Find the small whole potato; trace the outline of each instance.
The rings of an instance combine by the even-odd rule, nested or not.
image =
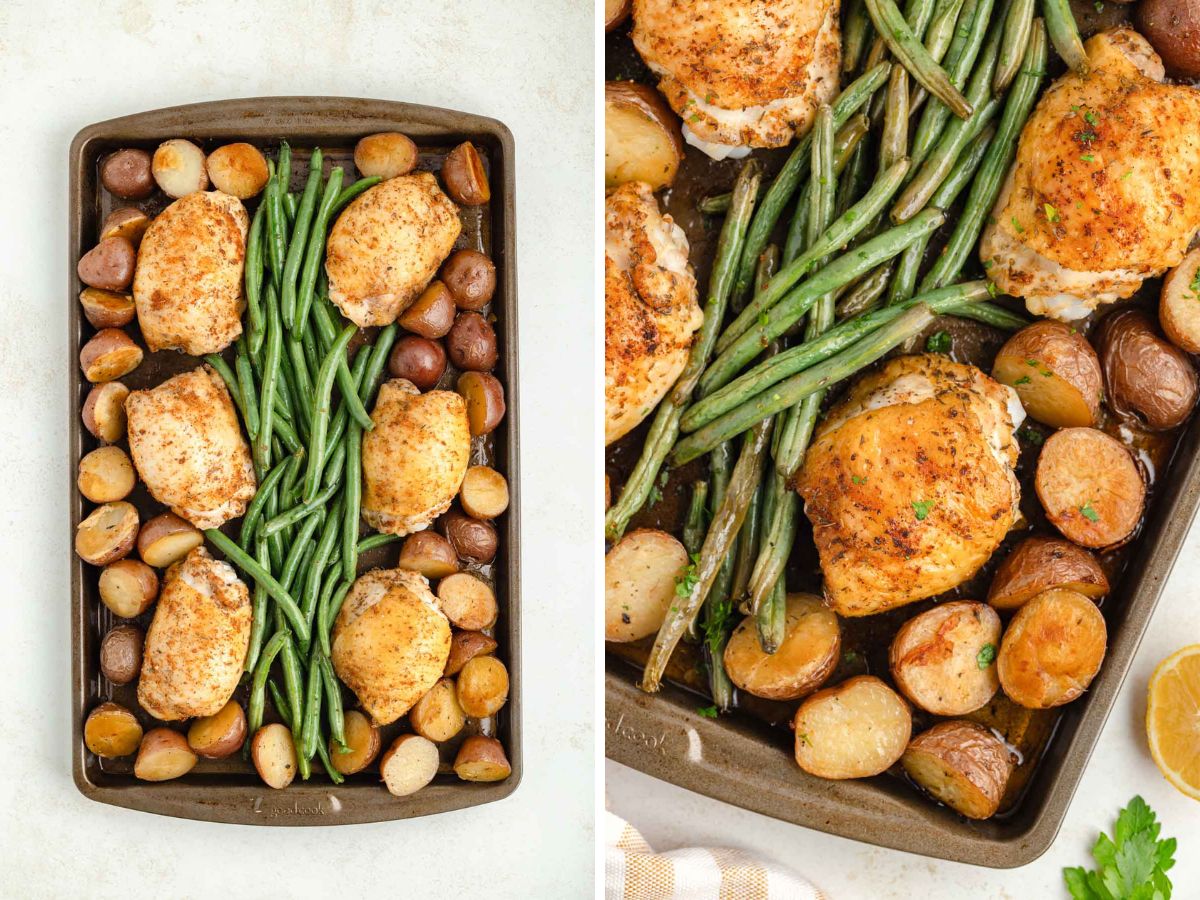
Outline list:
[[[464,665],[457,678],[457,697],[463,711],[468,715],[478,718],[493,715],[506,704],[509,690],[509,677],[507,669],[501,661],[492,655],[473,657]]]
[[[453,253],[443,265],[441,274],[442,280],[453,297],[458,308],[465,310],[481,310],[491,301],[496,285],[496,271],[493,263],[486,255],[471,249],[461,249]]]
[[[449,332],[455,320],[456,305],[452,296],[443,282],[436,280],[431,283],[417,299],[398,319],[399,324],[407,330],[426,338],[434,339],[443,337]]]
[[[94,503],[105,503],[124,499],[134,489],[136,477],[132,463],[125,451],[116,446],[108,445],[89,452],[78,463],[77,487],[82,495]]]
[[[1152,430],[1164,430],[1178,427],[1190,416],[1200,393],[1200,383],[1189,359],[1182,351],[1157,335],[1150,318],[1140,310],[1129,308],[1110,314],[1102,322],[1097,334],[1097,344],[1107,387],[1107,402],[1115,414],[1127,419],[1131,419]]]
[[[397,341],[389,357],[388,368],[391,376],[410,380],[419,390],[427,391],[435,387],[446,368],[446,352],[438,342],[416,335],[405,335]]]
[[[131,625],[120,625],[111,629],[102,640],[100,651],[100,670],[111,683],[122,685],[127,684],[135,680],[140,672],[143,656],[144,634],[141,629]]]
[[[103,240],[110,237],[125,237],[137,248],[149,225],[150,220],[147,214],[141,210],[133,207],[124,207],[112,211],[105,219],[100,230],[99,239]]]
[[[439,521],[439,528],[453,547],[459,558],[482,564],[490,563],[495,557],[498,547],[498,536],[494,526],[489,522],[472,518],[457,510],[450,510]]]
[[[105,158],[100,164],[100,180],[105,189],[115,196],[125,199],[145,199],[153,192],[155,184],[151,170],[151,156],[146,150],[127,148],[116,151]]]
[[[262,153],[250,143],[239,142],[220,146],[207,157],[206,170],[209,178],[216,189],[244,200],[259,194],[265,187],[269,176],[267,162]]]
[[[105,702],[96,707],[87,717],[84,727],[84,741],[89,751],[102,758],[113,758],[127,756],[137,751],[143,736],[142,727],[133,713],[119,704],[111,702]]]
[[[455,552],[448,539],[435,532],[426,530],[409,535],[402,546],[397,563],[398,567],[416,571],[428,578],[434,580],[444,578],[458,571],[458,560]]]
[[[457,382],[456,389],[466,402],[470,432],[473,436],[489,434],[497,428],[503,419],[506,411],[503,386],[496,377],[488,373],[472,371],[462,373]]]
[[[118,442],[125,437],[127,422],[124,403],[130,392],[126,386],[117,380],[93,385],[87,396],[81,414],[84,426],[88,432],[99,440],[109,444]]]
[[[471,142],[464,142],[453,149],[444,160],[441,173],[447,192],[454,201],[464,206],[475,206],[487,203],[490,198],[490,185],[480,155]]]
[[[241,705],[235,700],[231,699],[215,714],[194,719],[188,730],[187,741],[192,750],[199,756],[212,759],[226,758],[237,752],[243,745],[247,730],[247,720]]]
[[[460,313],[446,338],[447,351],[454,366],[461,370],[487,372],[495,368],[498,357],[496,332],[483,316],[475,312]]]
[[[82,282],[90,287],[123,293],[132,283],[136,262],[136,250],[129,238],[117,235],[103,239],[83,256],[77,265],[77,275]]]
[[[1168,74],[1174,78],[1192,80],[1200,77],[1200,6],[1192,0],[1141,0],[1135,11],[1135,21],[1138,31],[1147,38],[1162,59]]]
[[[182,139],[172,139],[161,144],[156,150],[152,159],[151,169],[155,182],[169,196],[177,199],[191,193],[204,190],[208,187],[205,155],[202,150],[192,142]]]
[[[416,167],[418,159],[418,151],[414,142],[405,135],[398,132],[385,132],[366,136],[357,142],[354,153],[354,164],[363,177],[377,176],[387,179],[407,174]]]

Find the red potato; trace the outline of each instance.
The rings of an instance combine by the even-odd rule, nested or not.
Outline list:
[[[455,321],[456,307],[454,300],[445,284],[438,280],[433,280],[412,305],[407,308],[397,321],[405,329],[426,338],[433,339],[441,338],[449,332]]]
[[[679,120],[659,92],[649,85],[623,81],[606,81],[604,97],[605,154],[605,188],[609,189],[628,182],[646,182],[653,192],[672,185],[684,156],[684,143]]]
[[[470,371],[462,374],[457,381],[457,391],[466,401],[470,431],[473,436],[477,436],[491,433],[503,420],[506,410],[503,386],[495,376],[482,372]]]
[[[105,158],[100,165],[100,180],[105,189],[115,196],[125,199],[146,199],[154,190],[154,181],[151,174],[151,158],[149,153],[142,149],[127,148],[116,151]]]
[[[1135,10],[1135,20],[1139,32],[1145,36],[1162,59],[1168,74],[1174,78],[1189,80],[1200,78],[1200,7],[1192,0],[1142,0]]]
[[[120,237],[129,240],[136,249],[139,245],[150,222],[149,216],[141,210],[133,207],[123,207],[113,211],[105,218],[100,230],[99,239],[103,240],[112,237]]]
[[[220,146],[208,156],[205,164],[208,177],[216,189],[244,200],[258,195],[265,187],[269,177],[267,161],[261,152],[250,143],[238,142]]]
[[[1110,588],[1107,578],[1096,557],[1088,551],[1068,541],[1041,536],[1028,538],[1012,550],[997,569],[989,591],[988,603],[996,609],[1005,610],[1017,609],[1038,594],[1056,587],[1068,588],[1094,599],[1106,594]]]
[[[84,727],[84,741],[89,751],[102,758],[113,758],[131,755],[137,750],[143,735],[142,727],[132,712],[117,703],[106,702],[93,709],[86,719]]]
[[[279,723],[273,723],[260,728],[251,740],[251,758],[256,770],[263,782],[273,789],[284,789],[291,783],[297,770],[297,756],[291,732],[286,726]]]
[[[85,455],[78,464],[77,487],[83,496],[96,504],[122,500],[131,493],[136,483],[136,477],[132,463],[125,451],[118,447],[110,445],[98,448]]]
[[[381,747],[381,740],[379,730],[361,711],[352,710],[345,713],[344,720],[344,729],[346,741],[346,749],[341,748],[331,737],[328,749],[330,758],[334,767],[343,774],[350,775],[364,770],[373,762]]]
[[[783,639],[774,653],[768,654],[761,649],[754,616],[745,616],[728,640],[723,656],[725,667],[731,681],[740,689],[752,695],[777,700],[795,700],[813,692],[823,684],[834,671],[840,656],[841,632],[837,616],[823,604],[821,598],[810,594],[793,593],[786,596],[785,629]]]
[[[1178,267],[1171,271],[1163,281],[1159,309],[1159,322],[1166,336],[1177,347],[1191,354],[1200,353],[1200,283],[1196,280],[1200,272],[1200,247],[1187,254]]]
[[[193,549],[201,545],[204,540],[203,532],[173,513],[168,512],[159,515],[147,521],[137,536],[138,551],[143,561],[158,568],[165,568],[182,559]]]
[[[94,385],[90,390],[84,404],[81,415],[85,429],[97,439],[110,444],[122,440],[126,432],[127,422],[124,403],[130,392],[126,386],[117,380]]]
[[[463,312],[457,318],[446,338],[446,346],[451,362],[460,370],[485,372],[494,369],[498,360],[498,351],[496,334],[490,323],[481,315],[475,312]]]
[[[247,720],[241,705],[235,700],[230,699],[219,712],[211,716],[201,717],[194,720],[188,730],[187,741],[192,750],[199,756],[212,759],[226,758],[237,752],[243,744],[247,729]]]
[[[657,632],[675,598],[676,586],[687,570],[689,560],[686,548],[672,535],[656,529],[637,529],[624,535],[607,553],[605,559],[605,640],[624,643],[639,640]]]
[[[182,734],[168,728],[160,727],[151,730],[143,737],[134,766],[135,777],[141,780],[157,782],[175,779],[188,773],[196,764],[198,757],[189,746],[187,740]]]
[[[459,249],[452,254],[442,266],[441,277],[459,309],[474,311],[482,310],[492,299],[496,285],[496,271],[493,262],[484,254],[471,249]]]
[[[445,676],[453,676],[458,674],[466,663],[477,656],[492,654],[498,646],[494,638],[481,632],[469,631],[455,631],[452,636],[451,645],[444,672]]]
[[[407,379],[422,391],[428,391],[435,387],[445,370],[447,359],[446,353],[441,344],[433,340],[416,335],[405,335],[397,341],[389,357],[388,364],[389,373],[394,377]]]
[[[794,753],[797,764],[807,773],[834,780],[874,776],[884,772],[899,760],[907,747],[911,733],[911,714],[905,700],[875,676],[864,675],[852,678],[835,687],[821,690],[807,698],[796,711],[793,722],[795,737]]]
[[[102,641],[100,651],[100,670],[111,683],[121,685],[130,683],[138,677],[143,659],[144,633],[139,628],[129,625],[119,625],[109,630]]]
[[[438,526],[450,543],[458,557],[475,563],[486,564],[493,560],[498,550],[498,536],[494,527],[490,522],[472,518],[453,508],[438,521]]]
[[[442,579],[437,588],[437,594],[442,610],[455,627],[470,631],[477,631],[494,626],[498,613],[497,602],[492,588],[485,582],[471,574],[463,572],[454,574]]]
[[[441,173],[448,194],[457,203],[467,206],[475,206],[487,203],[490,198],[490,185],[479,154],[471,142],[464,142],[452,150],[444,160]]]
[[[395,796],[408,796],[427,786],[437,774],[440,760],[437,746],[425,737],[413,734],[405,734],[396,739],[380,760],[380,773],[388,791]]]
[[[115,328],[106,328],[97,332],[83,347],[79,357],[81,369],[89,382],[96,383],[117,379],[131,372],[139,366],[143,359],[143,350],[124,332]]]
[[[1133,421],[1150,430],[1167,430],[1181,425],[1191,414],[1200,395],[1200,382],[1189,358],[1180,350],[1157,334],[1151,318],[1137,308],[1124,308],[1105,317],[1096,332],[1097,347],[1104,372],[1109,407],[1119,417]]]
[[[84,315],[90,325],[98,329],[123,327],[133,321],[135,314],[135,306],[131,295],[119,292],[87,287],[80,293],[79,298]]]
[[[493,519],[504,513],[509,503],[509,494],[507,481],[498,471],[486,466],[471,466],[467,471],[460,489],[459,500],[465,512],[472,517],[479,519]]]
[[[511,773],[511,766],[507,758],[502,745],[496,738],[479,735],[473,735],[465,739],[458,752],[453,765],[455,773],[461,780],[475,782],[495,782],[505,780]]]
[[[476,656],[467,662],[458,674],[457,683],[457,697],[462,708],[468,715],[479,718],[493,715],[507,703],[509,687],[509,677],[507,669],[501,661],[493,656]]]
[[[1013,769],[1012,758],[1003,742],[983,726],[968,721],[943,721],[912,739],[901,761],[907,774],[934,798],[968,818],[983,819],[991,817],[997,811]]]
[[[139,518],[136,508],[126,501],[118,501],[99,506],[77,526],[75,541],[75,551],[80,558],[92,565],[103,566],[123,558],[131,551],[137,536]]]
[[[458,560],[453,548],[446,538],[434,531],[422,531],[408,536],[402,546],[397,564],[401,568],[413,570],[432,580],[444,578],[458,571]]]
[[[459,702],[454,681],[449,678],[442,678],[414,706],[409,713],[409,720],[415,733],[435,742],[445,742],[457,735],[465,725],[466,715]]]
[[[123,618],[134,618],[147,610],[156,601],[159,590],[159,581],[156,573],[143,561],[131,559],[121,559],[106,565],[99,578],[99,591],[102,602],[116,615]]]
[[[989,703],[999,687],[994,661],[1001,634],[1001,619],[992,607],[973,601],[953,601],[940,604],[908,620],[897,632],[890,646],[889,665],[896,685],[904,696],[916,706],[936,715],[963,715],[974,711]]]
[[[1039,422],[1055,427],[1094,426],[1099,420],[1103,387],[1103,378],[1099,358],[1085,337],[1061,322],[1041,320],[1026,327],[1012,336],[996,355],[992,373],[994,378],[1016,390],[1027,413]]]
[[[613,30],[626,20],[631,10],[633,0],[605,0],[604,8],[605,16],[605,31],[609,32]]]
[[[114,291],[125,291],[132,282],[135,269],[137,252],[133,244],[128,238],[120,236],[103,238],[97,245],[85,253],[77,265],[77,275],[84,284],[99,289]]]
[[[208,186],[208,180],[205,155],[199,147],[189,141],[181,139],[172,139],[161,144],[156,150],[153,156],[151,169],[154,180],[167,195],[176,199],[197,191],[205,190]]]
[[[418,150],[414,142],[405,135],[398,132],[385,132],[366,136],[358,141],[355,147],[354,156],[355,166],[363,177],[379,176],[385,180],[410,173],[416,167],[418,160]]]

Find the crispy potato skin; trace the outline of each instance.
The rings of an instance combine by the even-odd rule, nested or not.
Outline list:
[[[1163,281],[1159,309],[1159,322],[1167,338],[1180,349],[1193,354],[1200,353],[1200,292],[1193,290],[1191,286],[1200,268],[1200,248],[1189,253],[1177,268],[1171,271]]]
[[[841,632],[837,616],[815,595],[798,593],[787,595],[785,636],[776,653],[768,655],[760,648],[753,615],[744,618],[730,638],[724,653],[724,663],[730,678],[738,688],[756,696],[778,700],[799,699],[820,687],[832,673],[840,656]]]
[[[997,354],[992,373],[995,379],[1014,388],[1030,417],[1053,427],[1093,426],[1100,418],[1103,379],[1099,359],[1088,341],[1075,329],[1057,321],[1041,320],[1021,330],[1011,337]]]
[[[944,721],[912,739],[900,762],[912,779],[936,799],[968,818],[985,819],[994,815],[998,808],[1013,767],[1012,759],[1004,743],[983,726],[968,721]]]
[[[645,84],[621,81],[606,81],[605,86],[605,187],[612,188],[629,181],[644,181],[655,192],[672,184],[684,155],[684,145],[679,121],[656,90]]]
[[[1001,685],[1009,698],[1020,705],[1033,709],[1044,709],[1062,705],[1075,699],[1083,693],[1099,670],[1106,652],[1106,624],[1103,616],[1090,599],[1071,590],[1055,589],[1039,595],[1018,610],[1004,636],[997,661],[997,669]]]
[[[662,623],[674,596],[676,579],[688,564],[687,552],[681,543],[666,532],[650,529],[639,529],[628,533],[607,553],[605,560],[605,640],[623,642],[638,640],[656,632]]]
[[[1153,45],[1156,51],[1161,57],[1168,73],[1175,78],[1191,80],[1200,77],[1200,5],[1194,0],[1142,0],[1134,11],[1137,28]]]
[[[984,706],[1000,687],[994,664],[979,665],[979,655],[986,646],[998,647],[1002,627],[998,614],[988,605],[972,601],[955,601],[941,604],[909,620],[897,633],[890,647],[889,660],[894,680],[905,697],[917,706],[936,715],[959,715],[969,713]]]
[[[911,737],[911,714],[905,701],[882,681],[874,676],[865,675],[852,678],[835,687],[821,690],[807,698],[796,711],[793,722],[795,737],[795,758],[800,768],[811,774],[834,780],[867,777],[882,773],[900,759]]]
[[[1094,599],[1108,593],[1109,585],[1106,575],[1095,556],[1083,548],[1069,541],[1043,536],[1034,536],[1027,539],[1013,549],[997,569],[989,590],[988,603],[996,609],[1009,610],[1018,608],[1034,596],[1050,589],[1060,587],[1072,589]]]
[[[1099,328],[1097,339],[1106,382],[1108,403],[1115,414],[1152,430],[1166,430],[1179,426],[1189,417],[1197,401],[1198,391],[1197,375],[1188,357],[1179,349],[1158,336],[1149,317],[1138,309],[1124,309],[1106,317]]]

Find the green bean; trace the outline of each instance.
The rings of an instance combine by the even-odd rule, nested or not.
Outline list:
[[[698,553],[702,544],[706,527],[706,507],[709,485],[706,480],[697,480],[693,485],[688,509],[682,531],[682,542],[689,556]]]
[[[839,299],[835,308],[835,318],[841,321],[875,309],[883,295],[888,289],[896,269],[895,261],[891,261],[878,267],[844,292]],[[902,255],[902,259],[913,250],[911,246]]]
[[[740,535],[735,535],[733,542],[726,550],[726,554],[703,606],[705,619],[703,657],[708,673],[709,691],[716,707],[721,711],[726,711],[733,706],[733,685],[724,666],[723,656],[728,637],[728,618],[733,609],[730,594],[735,559],[740,541]]]
[[[243,549],[248,549],[249,542],[254,539],[256,528],[263,515],[268,496],[274,491],[284,477],[291,469],[299,464],[299,457],[293,454],[274,466],[260,483],[254,497],[249,504],[243,517],[238,540]]]
[[[269,467],[271,438],[274,432],[275,400],[280,371],[283,335],[282,327],[278,315],[278,305],[274,298],[275,290],[273,284],[268,284],[266,293],[267,305],[266,347],[260,391],[260,427],[258,436],[253,440],[252,449],[256,471],[265,472]]]
[[[280,147],[278,155],[279,165],[279,172],[278,179],[281,190],[281,196],[290,191],[291,171],[291,159],[292,153],[290,145],[287,141],[282,141]]]
[[[730,580],[729,595],[735,603],[746,595],[753,564],[757,556],[762,522],[762,511],[764,486],[761,482],[749,504],[744,522],[737,541]]]
[[[328,459],[324,468],[323,485],[326,490],[335,487],[340,488],[344,480],[347,453],[346,440],[342,440],[339,444],[334,447],[328,455]]]
[[[860,59],[867,44],[867,40],[872,28],[870,19],[866,12],[864,0],[851,0],[843,24],[842,34],[843,54],[843,72],[850,73],[856,70]]]
[[[311,429],[312,402],[314,389],[307,359],[300,339],[294,334],[285,343],[285,349],[288,355],[286,360],[290,365],[290,370],[295,382],[296,410],[299,414],[297,419]]]
[[[335,622],[346,597],[353,584],[353,580],[343,580],[330,598],[328,604],[320,604],[318,611],[318,636],[322,652],[330,656],[330,638],[332,626]]]
[[[267,207],[265,216],[267,260],[272,274],[272,282],[278,291],[281,287],[281,279],[286,248],[286,238],[287,224],[282,195],[286,190],[280,186],[279,174],[270,160],[268,164],[269,176],[263,200]]]
[[[322,576],[341,530],[342,516],[342,498],[336,500],[326,518],[321,536],[305,573],[304,586],[300,601],[301,609],[310,625],[314,623],[318,607]]]
[[[216,354],[208,354],[204,356],[205,362],[216,371],[223,381],[243,421],[247,421],[245,402],[246,398],[242,390],[238,376],[231,370],[223,358]]]
[[[335,674],[328,656],[320,653],[319,648],[315,653],[326,695],[330,731],[335,742],[342,748],[347,748],[344,726],[344,716],[343,699],[340,686]]]
[[[325,236],[334,205],[341,188],[344,173],[342,167],[334,167],[331,172],[311,227],[311,233],[304,259],[297,299],[297,327],[302,327],[306,324],[308,315],[313,299],[318,267],[325,251]]]
[[[369,430],[374,427],[369,415],[358,395],[357,387],[351,378],[349,366],[344,357],[339,357],[336,376],[343,403],[348,403],[348,411],[363,428]],[[321,303],[315,303],[312,309],[312,317],[318,331],[331,347],[336,339],[337,331],[327,308]]]
[[[271,564],[267,571],[281,571],[285,556],[283,540],[283,535],[279,533],[267,539]],[[278,513],[280,502],[279,490],[269,492],[263,513],[265,517],[270,517]]]
[[[380,330],[371,351],[366,368],[359,383],[359,397],[364,406],[370,406],[382,379],[383,373],[391,348],[397,337],[397,326],[393,323]],[[374,426],[373,421],[370,427],[364,426],[365,430],[371,430]]]
[[[347,205],[358,196],[382,181],[381,176],[372,176],[363,178],[344,188],[337,196],[333,205],[333,215],[337,214]]]
[[[313,513],[323,509],[325,505],[336,493],[337,485],[326,487],[313,498],[295,505],[264,523],[261,530],[263,535],[268,537],[295,523],[310,517]]]
[[[867,9],[877,31],[887,43],[892,52],[905,68],[933,95],[939,98],[959,117],[964,118],[971,113],[972,107],[954,84],[945,70],[935,61],[917,38],[892,0],[866,0]]]
[[[304,698],[304,719],[297,754],[311,760],[315,754],[319,736],[323,690],[322,678],[319,662],[320,653],[318,647],[314,645],[309,658]]]
[[[292,540],[290,549],[279,579],[281,585],[290,592],[299,574],[306,571],[317,544],[311,538],[324,519],[314,516],[302,525]]]
[[[245,672],[253,672],[261,650],[270,603],[269,596],[261,585],[255,583],[252,601],[252,610],[251,631],[244,666]],[[265,568],[270,565],[269,551],[265,540],[260,539],[256,543],[256,559]]]
[[[934,14],[936,6],[935,0],[908,0],[903,13],[904,18],[917,40],[923,40],[926,31]]]
[[[834,146],[834,166],[835,174],[840,175],[846,169],[861,142],[868,134],[870,127],[869,118],[863,114],[851,118],[836,134]],[[784,263],[790,263],[801,253],[807,244],[806,234],[812,182],[810,181],[799,194],[795,213],[789,228],[782,257]],[[756,292],[762,290],[763,285],[759,282],[756,286]]]
[[[346,453],[345,458],[345,507],[342,531],[342,573],[345,580],[353,580],[357,572],[359,531],[360,527],[362,478],[361,477],[361,452],[362,430],[356,421],[348,424],[347,436],[345,442]]]
[[[1058,54],[1070,69],[1085,75],[1089,68],[1088,60],[1076,22],[1068,0],[1043,0],[1043,13],[1050,40]]]
[[[748,586],[750,613],[755,616],[760,645],[766,653],[774,653],[783,638],[778,629],[778,612],[772,607],[775,587],[783,582],[787,561],[792,549],[800,512],[798,495],[787,488],[787,479],[776,467],[771,474],[771,488],[778,494],[770,516],[763,519],[763,529],[765,533],[760,542],[760,548]]]
[[[392,534],[375,534],[367,537],[358,542],[356,550],[359,556],[371,550],[402,540],[400,536]]]
[[[964,0],[939,0],[938,6],[925,36],[924,44],[931,57],[940,64],[947,57],[949,49],[957,31]],[[918,84],[913,87],[909,101],[910,115],[917,112],[930,95],[923,85]]]
[[[329,426],[333,384],[339,363],[345,364],[347,346],[358,330],[357,326],[348,323],[342,330],[322,363],[316,379],[312,409],[310,436],[303,496],[306,501],[315,498],[320,484],[321,466],[325,451],[325,442]]]
[[[333,765],[326,748],[322,743],[318,743],[317,752],[332,783],[338,785],[344,783],[345,779],[344,775]],[[284,711],[283,699],[273,680],[267,682],[275,706],[285,724],[291,730],[290,718]]]
[[[283,612],[294,631],[301,639],[307,641],[310,634],[307,623],[298,606],[286,589],[261,565],[229,538],[217,529],[205,529],[205,535],[231,562],[265,588],[270,596],[277,601],[279,609]]]
[[[774,653],[782,643],[786,634],[786,591],[783,578],[781,576],[774,584],[766,601],[759,605],[756,615],[756,628],[760,645],[765,653]]]
[[[309,235],[314,208],[323,177],[323,156],[320,148],[315,148],[310,156],[309,169],[304,190],[295,215],[291,238],[287,251],[283,272],[281,305],[284,324],[290,329],[296,328],[297,292],[297,280]]]
[[[289,228],[293,227],[298,208],[298,200],[295,194],[290,191],[282,195],[282,199],[285,215]]]
[[[265,319],[262,308],[261,295],[264,274],[263,249],[263,234],[266,203],[260,203],[255,211],[247,238],[243,277],[249,329],[249,342],[251,354],[256,356],[260,351],[265,335]]]
[[[996,96],[1000,96],[1007,90],[1018,71],[1027,45],[1035,14],[1036,0],[1013,0],[1006,17],[1004,33],[999,58],[993,80],[993,90]]]
[[[805,370],[755,397],[716,420],[690,434],[676,445],[672,458],[674,465],[680,465],[710,450],[723,440],[727,440],[752,428],[765,417],[771,416],[852,375],[876,360],[911,335],[920,331],[933,320],[934,314],[926,304],[918,304],[887,325],[869,334],[851,347]]]
[[[267,643],[255,667],[247,670],[253,672],[252,683],[247,709],[247,744],[262,725],[265,699],[265,688],[270,669],[275,659],[282,650],[288,636],[287,631],[277,631]]]
[[[304,680],[292,636],[289,632],[280,655],[281,667],[283,672],[285,688],[291,710],[287,725],[291,731],[297,758],[298,770],[302,778],[308,778],[309,762],[300,751],[300,739],[303,728],[304,714]]]
[[[887,90],[883,131],[880,140],[880,166],[885,170],[906,157],[909,128],[909,84],[908,71],[900,66],[892,69]]]
[[[257,389],[255,383],[247,337],[243,335],[236,340],[235,363],[241,394],[242,404],[241,408],[249,437],[252,441],[257,435],[260,425]]]
[[[707,364],[732,291],[743,242],[753,209],[760,176],[760,166],[752,160],[743,165],[734,187],[734,200],[720,233],[704,309],[704,322],[690,349],[688,362],[672,393],[659,404],[641,454],[617,501],[606,514],[605,527],[608,538],[613,541],[620,537],[631,519],[644,504],[679,432],[679,420],[695,386],[697,378]]]
[[[978,321],[1003,331],[1016,331],[1030,324],[1029,320],[1000,306],[989,303],[975,303],[949,309],[949,314]]]

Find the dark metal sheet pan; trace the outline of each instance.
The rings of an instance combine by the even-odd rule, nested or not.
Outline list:
[[[364,823],[428,815],[496,801],[513,793],[522,775],[519,583],[519,515],[516,270],[514,147],[510,131],[497,120],[461,112],[390,101],[329,97],[272,97],[210,102],[150,111],[90,125],[77,134],[70,147],[69,239],[66,302],[69,307],[69,486],[70,532],[64,535],[71,579],[73,777],[80,791],[92,800],[147,812],[216,822],[299,826]],[[154,722],[135,706],[134,686],[114,686],[98,671],[99,640],[116,620],[98,600],[97,571],[71,553],[74,531],[89,506],[73,485],[76,462],[97,444],[80,423],[80,408],[90,386],[82,377],[76,354],[93,329],[81,315],[76,262],[94,243],[101,220],[117,203],[97,183],[97,163],[104,154],[125,146],[153,148],[164,139],[186,136],[208,150],[228,141],[246,141],[272,151],[285,139],[297,150],[292,183],[303,179],[309,148],[321,145],[329,165],[350,166],[355,142],[364,135],[389,129],[406,133],[419,145],[420,168],[436,171],[448,150],[468,139],[482,152],[493,192],[488,206],[462,209],[463,233],[459,243],[491,254],[498,269],[498,288],[492,307],[503,355],[496,374],[505,385],[508,413],[504,422],[487,440],[475,439],[472,462],[488,462],[504,473],[510,483],[511,507],[497,523],[501,541],[497,564],[484,574],[493,578],[502,613],[494,631],[511,676],[510,701],[497,717],[472,724],[473,729],[498,736],[507,750],[513,773],[506,781],[490,784],[462,783],[448,770],[454,746],[443,746],[443,771],[428,788],[406,798],[395,798],[382,788],[375,767],[335,788],[315,766],[313,779],[276,792],[266,787],[240,755],[221,761],[202,761],[183,779],[151,785],[134,779],[131,759],[100,760],[85,749],[81,729],[87,712],[102,700],[114,699],[134,709],[147,728]],[[132,388],[149,386],[199,363],[193,358],[170,352],[148,354],[141,367],[123,380]],[[365,558],[361,568],[394,564],[396,544]],[[140,485],[131,498],[142,514],[159,511]],[[158,194],[140,206],[155,213],[166,201]],[[135,622],[145,628],[152,613]]]

